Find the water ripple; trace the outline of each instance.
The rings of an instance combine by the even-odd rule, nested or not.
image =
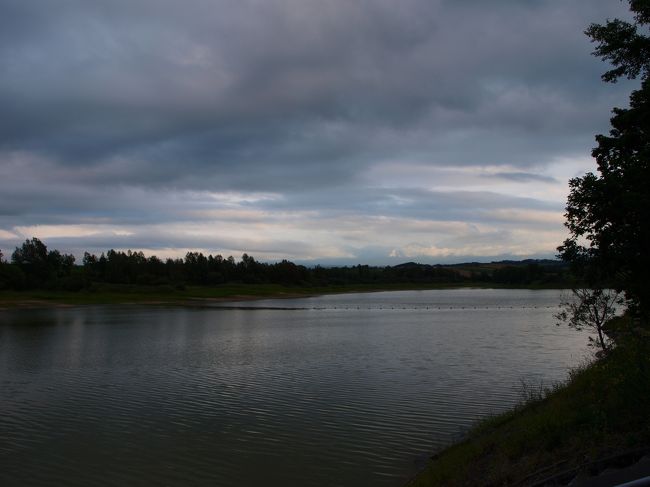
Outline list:
[[[552,316],[560,295],[555,291],[450,290],[446,291],[379,293],[225,305],[201,309],[91,308],[0,312],[0,485],[212,485],[397,486],[410,477],[426,455],[458,438],[476,419],[501,411],[518,401],[520,380],[548,384],[563,378],[567,367],[580,361],[585,352],[585,335],[554,326]]]

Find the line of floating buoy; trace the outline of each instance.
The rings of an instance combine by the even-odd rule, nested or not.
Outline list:
[[[226,306],[214,306],[213,309],[262,310],[321,310],[325,311],[330,310],[390,310],[469,310],[491,310],[514,309],[557,309],[558,306],[471,306],[438,306],[432,305],[410,306],[380,306],[376,307],[368,306],[338,306],[324,307],[320,306],[308,307],[266,307],[244,306]]]

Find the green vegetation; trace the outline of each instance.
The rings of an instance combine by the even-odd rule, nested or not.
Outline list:
[[[601,353],[607,353],[612,349],[613,341],[607,336],[606,329],[608,324],[616,315],[618,307],[624,303],[618,292],[608,289],[597,289],[573,289],[571,298],[563,300],[560,304],[560,312],[553,316],[559,321],[555,324],[560,326],[565,324],[579,331],[585,328],[595,332],[596,338],[589,336],[590,344],[598,348]]]
[[[630,0],[630,9],[636,20],[632,23],[614,19],[604,25],[592,24],[585,33],[596,43],[595,54],[612,63],[613,67],[601,77],[607,82],[615,82],[622,77],[630,79],[641,78],[641,86],[630,94],[630,108],[614,108],[609,135],[596,135],[597,147],[591,152],[598,165],[598,174],[589,173],[571,180],[566,215],[570,236],[559,249],[563,259],[570,263],[573,272],[587,282],[590,288],[612,287],[624,293],[630,310],[647,324],[650,320],[650,287],[647,282],[650,264],[650,127],[650,4],[647,0]]]
[[[165,285],[150,286],[142,285],[94,284],[90,287],[77,291],[51,290],[30,290],[16,291],[10,290],[0,292],[0,308],[36,307],[58,305],[144,304],[200,306],[210,301],[237,300],[244,300],[262,298],[287,298],[330,294],[364,292],[412,290],[443,289],[460,287],[513,288],[518,286],[467,282],[456,284],[444,283],[436,284],[399,283],[378,285],[368,284],[320,286],[287,286],[279,284],[226,284],[219,286],[188,286],[176,287]],[[546,288],[546,286],[528,285],[518,287],[529,288]]]
[[[154,256],[147,257],[141,252],[110,250],[98,257],[85,252],[83,265],[75,265],[75,257],[51,250],[37,238],[33,238],[14,250],[10,263],[0,261],[0,304],[8,305],[22,301],[39,301],[70,304],[126,302],[181,302],[193,299],[238,297],[242,295],[259,297],[332,293],[343,292],[473,286],[547,288],[568,287],[567,266],[559,261],[543,261],[501,262],[486,264],[473,263],[449,266],[408,263],[395,266],[375,267],[364,265],[345,267],[307,267],[284,260],[273,264],[259,262],[245,253],[238,263],[233,257],[226,258],[194,252],[188,252],[184,259],[168,259],[164,261]]]
[[[650,444],[650,381],[650,348],[647,341],[642,345],[635,340],[613,350],[607,357],[572,372],[568,383],[550,389],[532,388],[525,389],[526,400],[513,410],[482,421],[468,433],[464,441],[449,448],[437,455],[424,472],[410,483],[408,487],[472,485],[530,485],[596,460]]]

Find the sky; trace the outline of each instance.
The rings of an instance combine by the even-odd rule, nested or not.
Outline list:
[[[286,259],[307,264],[357,264],[390,265],[408,261],[436,263],[553,257],[566,235],[563,217],[569,179],[596,168],[590,154],[595,134],[608,131],[611,107],[627,105],[630,83],[605,84],[599,78],[608,66],[590,54],[594,47],[583,32],[590,23],[626,17],[626,2],[603,0],[127,0],[0,0],[0,247],[6,257],[27,238],[38,237],[49,246],[80,257],[85,250],[98,254],[112,248],[140,250],[163,257],[179,257],[189,251],[238,256],[245,252],[264,262]]]

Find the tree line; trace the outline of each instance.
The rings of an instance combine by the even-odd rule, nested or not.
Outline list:
[[[13,252],[9,261],[0,263],[0,289],[26,290],[33,289],[55,289],[73,291],[88,289],[97,283],[157,286],[169,285],[179,288],[187,285],[200,286],[215,286],[229,284],[279,284],[289,286],[328,286],[402,284],[439,284],[492,283],[506,285],[522,285],[562,283],[567,279],[565,268],[554,261],[532,261],[495,266],[475,264],[447,266],[406,263],[394,266],[372,266],[364,265],[325,267],[321,266],[308,267],[285,260],[274,263],[263,263],[244,253],[238,261],[233,256],[205,255],[200,252],[188,252],[184,258],[162,259],[155,256],[146,257],[142,251],[111,250],[98,256],[85,251],[81,264],[77,263],[74,256],[49,249],[37,237],[26,241]]]

